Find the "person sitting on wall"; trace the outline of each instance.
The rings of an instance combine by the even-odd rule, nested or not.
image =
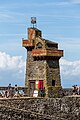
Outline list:
[[[43,89],[40,89],[40,97],[43,97]]]
[[[80,87],[78,86],[76,86],[76,92],[78,96],[80,93]]]
[[[43,89],[43,97],[45,97],[45,86]]]
[[[73,95],[77,94],[76,93],[76,86],[74,86],[76,85],[72,86],[73,91]]]
[[[78,87],[79,86],[75,85],[71,87],[73,88],[72,89],[73,95],[78,95]]]
[[[8,90],[5,90],[5,96],[7,99],[8,95]]]
[[[43,88],[41,88],[40,91],[40,97],[45,97],[45,87]]]
[[[14,97],[18,97],[18,90],[17,83],[14,88]]]

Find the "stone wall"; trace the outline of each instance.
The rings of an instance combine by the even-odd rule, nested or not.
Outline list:
[[[0,99],[0,116],[1,120],[16,120],[14,119],[19,120],[45,120],[43,119],[48,120],[80,120],[80,96],[67,96],[69,97],[57,98],[23,98],[7,99]]]
[[[46,75],[46,65],[45,61],[37,61],[39,62],[35,61],[34,62],[30,62],[29,64],[29,61],[27,66],[28,68],[27,76],[28,80],[40,80],[40,79],[44,80]]]
[[[52,86],[52,80],[55,80],[55,85],[53,86],[61,86],[60,73],[59,62],[59,58],[58,60],[54,58],[51,60],[47,60],[47,70],[48,76],[47,83],[48,81],[48,86]]]
[[[72,88],[64,88],[63,87],[62,92],[64,96],[68,96],[73,95],[73,91]]]
[[[30,51],[27,52],[27,57],[26,72],[26,79],[25,84],[28,88],[28,96],[30,96],[29,93],[30,93],[30,89],[29,84],[30,86],[29,80],[33,80],[37,81],[40,80],[44,80],[44,84],[46,95],[46,97],[50,97],[48,96],[52,97],[49,91],[48,92],[48,87],[51,86],[52,86],[52,82],[54,79],[55,83],[54,86],[56,86],[60,87],[61,85],[60,76],[59,61],[60,60],[51,60],[53,59],[49,60],[34,60],[32,56],[32,52]]]
[[[19,109],[8,107],[1,105],[0,106],[0,120],[51,120],[52,118],[48,115],[44,115],[36,113],[30,111]]]

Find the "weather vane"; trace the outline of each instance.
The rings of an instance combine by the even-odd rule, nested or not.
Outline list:
[[[36,17],[31,17],[31,24],[33,25],[33,29],[35,24],[36,26]]]

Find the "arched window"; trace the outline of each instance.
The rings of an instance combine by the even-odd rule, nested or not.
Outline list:
[[[37,42],[36,49],[41,49],[43,45],[42,44],[40,41],[38,44]]]

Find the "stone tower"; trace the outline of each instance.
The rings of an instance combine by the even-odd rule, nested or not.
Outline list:
[[[25,86],[28,87],[28,96],[33,96],[35,89],[39,93],[41,89],[45,89],[45,96],[48,97],[52,97],[54,93],[52,93],[52,88],[56,88],[57,87],[61,88],[60,71],[59,63],[59,59],[63,56],[63,50],[58,50],[58,43],[53,42],[42,38],[42,33],[39,29],[32,27],[30,28],[28,28],[28,40],[22,40],[22,46],[26,48],[27,49],[27,53],[26,68],[26,75]]]

